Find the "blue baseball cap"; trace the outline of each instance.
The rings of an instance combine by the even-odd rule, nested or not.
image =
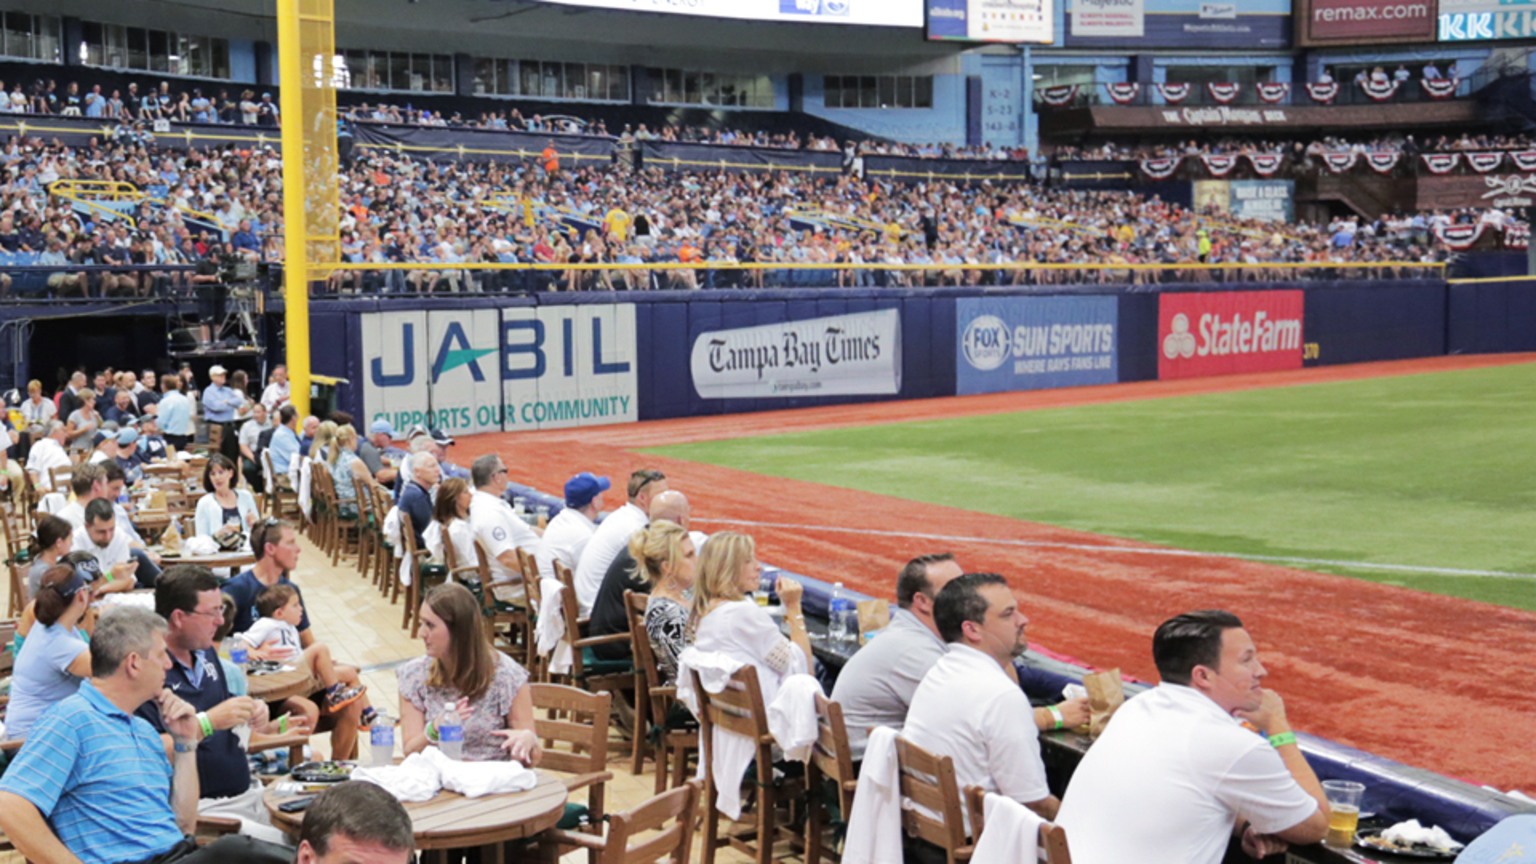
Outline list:
[[[611,485],[609,478],[596,476],[588,471],[576,475],[567,481],[564,488],[566,506],[579,509],[586,506],[600,493],[609,489]]]
[[[369,434],[387,434],[392,440],[397,436],[391,423],[385,419],[379,419],[374,421],[369,428]]]
[[[117,443],[121,446],[129,446],[135,444],[138,439],[138,434],[136,430],[132,428],[123,428],[116,435]]]

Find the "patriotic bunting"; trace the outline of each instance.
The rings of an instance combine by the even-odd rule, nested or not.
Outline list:
[[[1277,171],[1284,160],[1283,154],[1275,153],[1267,153],[1263,154],[1248,154],[1247,157],[1256,173],[1263,177],[1269,177]]]
[[[1337,82],[1330,82],[1326,83],[1309,83],[1305,85],[1308,92],[1313,101],[1326,104],[1332,102],[1339,92],[1340,88]]]
[[[1183,160],[1183,156],[1177,156],[1153,159],[1141,160],[1139,164],[1142,172],[1155,179],[1165,179],[1173,175],[1180,166]]]
[[[1208,91],[1214,100],[1221,104],[1227,104],[1231,102],[1240,94],[1241,84],[1235,83],[1218,83],[1212,82],[1207,84]]]
[[[1422,155],[1423,163],[1430,172],[1437,175],[1447,174],[1459,164],[1462,154],[1453,152],[1451,153],[1427,153]]]
[[[1446,99],[1454,96],[1460,82],[1460,78],[1451,78],[1449,79],[1421,79],[1420,84],[1427,95],[1434,99]]]
[[[1504,244],[1506,248],[1515,249],[1528,249],[1530,234],[1530,229],[1528,225],[1512,224],[1505,227],[1504,234]]]
[[[1289,83],[1277,82],[1275,83],[1257,83],[1256,88],[1260,99],[1266,103],[1273,104],[1278,104],[1285,101],[1288,96],[1290,88]]]
[[[1372,169],[1382,174],[1389,174],[1398,163],[1401,156],[1401,152],[1373,152],[1365,154],[1366,162]]]
[[[1481,236],[1485,227],[1482,222],[1472,224],[1446,225],[1436,227],[1434,233],[1439,241],[1450,248],[1457,251],[1463,251],[1474,245]]]
[[[1495,169],[1503,162],[1504,153],[1500,151],[1481,152],[1467,153],[1466,158],[1469,165],[1479,173],[1486,173]]]
[[[1223,177],[1234,168],[1238,161],[1238,157],[1229,155],[1221,155],[1203,154],[1199,157],[1211,175],[1217,177]]]
[[[1332,173],[1346,173],[1356,164],[1359,154],[1352,151],[1347,152],[1334,152],[1321,154],[1325,164]]]
[[[1536,171],[1536,150],[1530,150],[1528,151],[1514,151],[1507,154],[1510,160],[1522,171]]]
[[[1395,80],[1380,82],[1367,80],[1360,83],[1361,89],[1373,100],[1379,102],[1388,100],[1395,95],[1399,87],[1399,82]]]
[[[1171,104],[1178,104],[1184,101],[1192,91],[1192,86],[1187,83],[1177,83],[1169,84],[1163,83],[1156,85],[1159,92],[1166,103]]]
[[[1041,98],[1044,103],[1053,107],[1059,107],[1069,104],[1076,96],[1078,92],[1078,85],[1068,85],[1043,88],[1040,92]]]
[[[1140,90],[1140,85],[1136,83],[1106,83],[1104,86],[1109,96],[1116,104],[1123,105],[1131,104],[1136,98]]]

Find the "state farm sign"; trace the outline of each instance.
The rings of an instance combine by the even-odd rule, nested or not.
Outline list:
[[[1301,368],[1304,292],[1297,290],[1195,293],[1165,293],[1160,296],[1159,353],[1159,379],[1170,379]]]
[[[1311,0],[1295,4],[1298,16],[1305,16],[1298,24],[1297,30],[1301,44],[1367,43],[1385,41],[1434,40],[1437,11],[1437,0]]]

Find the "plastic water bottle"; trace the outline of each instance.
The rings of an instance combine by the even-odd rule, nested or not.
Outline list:
[[[439,735],[439,748],[443,754],[452,759],[458,760],[462,759],[463,733],[462,721],[453,703],[446,703],[442,714],[437,722],[437,728]]]
[[[833,641],[842,642],[857,638],[857,625],[855,622],[850,628],[850,621],[853,617],[855,608],[852,600],[847,595],[842,583],[838,581],[835,585],[829,604],[829,635]]]
[[[374,766],[384,766],[393,764],[396,719],[380,712],[375,718],[370,728],[370,745],[371,761]]]
[[[248,651],[243,642],[236,639],[232,639],[229,651],[229,659],[232,664],[243,668],[248,663]]]

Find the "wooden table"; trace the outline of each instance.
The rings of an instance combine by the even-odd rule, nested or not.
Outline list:
[[[153,551],[162,556],[161,567],[166,568],[179,564],[193,564],[205,566],[211,568],[225,568],[240,569],[254,564],[256,560],[255,556],[250,552],[244,551],[201,556],[192,556],[184,553],[174,557],[165,556],[163,550],[155,547]]]
[[[293,670],[264,675],[247,675],[249,695],[263,702],[279,702],[295,696],[305,696],[320,689],[323,683],[314,679],[301,656],[297,656],[286,662],[296,666]]]
[[[411,818],[418,851],[463,849],[529,838],[554,826],[562,817],[568,796],[564,782],[547,772],[538,771],[539,784],[532,790],[471,799],[444,790],[429,801],[403,804]],[[304,813],[282,813],[277,806],[298,796],[278,796],[275,785],[266,791],[264,801],[275,826],[297,839]]]

